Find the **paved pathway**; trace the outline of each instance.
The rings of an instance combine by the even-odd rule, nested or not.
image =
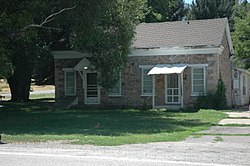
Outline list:
[[[250,112],[248,111],[244,111],[246,112],[227,112],[226,114],[230,115],[229,116],[229,118],[221,120],[219,123],[220,125],[235,124],[246,125],[250,125]]]
[[[209,134],[229,134],[233,135],[238,134],[250,134],[250,126],[239,127],[227,126],[214,126],[212,127],[208,130],[202,131],[198,133]]]
[[[216,143],[221,142],[225,143],[234,144],[232,143],[239,144],[243,143],[247,145],[245,146],[250,146],[250,126],[224,126],[232,124],[237,125],[250,125],[250,113],[249,111],[246,111],[242,112],[228,112],[226,113],[230,116],[226,119],[224,119],[219,122],[219,124],[223,126],[214,126],[211,127],[207,130],[199,132],[197,133],[205,135],[203,135],[199,137],[192,136],[186,139],[187,142],[195,142],[206,143],[204,142],[211,143]]]
[[[229,118],[250,118],[250,111],[245,111],[247,112],[227,112],[227,113],[229,116]]]

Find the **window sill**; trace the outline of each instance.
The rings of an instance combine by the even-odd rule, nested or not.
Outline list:
[[[121,94],[117,94],[117,95],[114,94],[110,95],[112,94],[108,95],[108,97],[122,97],[122,95]]]
[[[191,97],[196,97],[203,96],[207,96],[207,94],[199,95],[201,94],[191,94]]]
[[[69,94],[66,94],[63,96],[68,97],[72,97],[77,95],[75,94],[71,94],[73,95]]]
[[[154,95],[152,94],[141,94],[141,97],[152,97]],[[154,96],[156,96],[155,94]]]

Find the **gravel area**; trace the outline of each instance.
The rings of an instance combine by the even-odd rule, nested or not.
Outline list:
[[[139,144],[116,146],[109,146],[75,145],[63,144],[59,142],[38,143],[30,144],[32,143],[22,144],[4,144],[0,145],[0,155],[6,153],[17,153],[20,155],[23,153],[34,154],[39,155],[66,155],[93,158],[97,160],[105,158],[110,162],[110,160],[115,160],[123,158],[125,162],[127,158],[128,161],[153,160],[146,162],[150,165],[157,161],[166,161],[176,162],[174,165],[189,163],[197,163],[193,165],[214,165],[232,165],[245,166],[250,165],[250,143],[247,141],[233,141],[237,137],[233,137],[225,141],[216,142],[213,140],[202,141],[198,138],[187,139],[186,141],[178,142],[167,142],[157,143]],[[223,136],[223,140],[226,140]]]

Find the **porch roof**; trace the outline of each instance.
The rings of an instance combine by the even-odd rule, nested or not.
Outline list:
[[[74,68],[75,71],[81,71],[89,69],[89,68],[91,64],[89,60],[85,58],[83,58]]]
[[[165,74],[172,74],[176,73],[177,74],[182,73],[187,66],[187,65],[178,64],[172,65],[160,64],[158,64],[150,70],[148,74],[149,75]]]

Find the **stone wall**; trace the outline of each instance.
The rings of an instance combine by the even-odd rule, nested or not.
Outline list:
[[[150,108],[152,105],[152,96],[142,96],[141,93],[142,86],[141,77],[141,73],[142,71],[139,65],[173,64],[209,64],[206,68],[206,81],[207,92],[215,92],[220,73],[225,84],[227,89],[227,94],[228,105],[230,106],[232,102],[231,89],[232,85],[231,70],[231,65],[229,53],[229,49],[227,41],[224,35],[223,44],[224,49],[221,56],[217,54],[201,55],[173,55],[151,56],[132,56],[128,58],[127,66],[121,74],[121,96],[108,96],[105,89],[101,88],[101,106],[110,107],[137,107]],[[56,97],[57,100],[64,97],[64,73],[63,68],[73,68],[82,59],[55,59],[55,75]],[[183,73],[183,95],[184,107],[193,107],[196,101],[197,97],[191,95],[191,68],[187,67]],[[155,94],[155,101],[156,105],[165,105],[165,80],[164,75],[155,75],[155,87],[156,85]],[[79,103],[84,104],[84,95],[83,82],[78,72],[76,72],[76,94],[79,98]]]
[[[230,52],[229,45],[227,40],[226,33],[224,33],[222,44],[224,48],[222,53],[220,57],[219,55],[219,71],[221,75],[223,81],[226,87],[226,94],[228,105],[230,108],[232,105],[232,71],[232,64],[230,60],[231,55]]]
[[[55,96],[56,100],[59,100],[65,96],[64,93],[64,73],[63,68],[74,68],[74,66],[82,59],[56,59],[55,62]],[[82,82],[79,74],[77,72],[76,74],[76,96],[82,97],[83,99],[83,94]]]
[[[121,86],[122,95],[118,97],[108,97],[106,92],[103,89],[101,101],[103,105],[108,106],[136,107],[152,107],[152,96],[141,96],[141,70],[138,65],[145,65],[168,64],[209,64],[206,71],[207,81],[207,91],[215,91],[217,86],[217,81],[219,77],[218,66],[218,55],[210,55],[174,55],[168,56],[164,55],[160,56],[147,56],[129,57],[128,61],[127,66],[122,74]],[[197,97],[191,96],[191,68],[189,67],[184,70],[183,76],[184,78],[183,82],[184,96],[184,107],[190,107],[194,106]],[[156,105],[165,105],[165,82],[164,75],[157,75],[155,78],[156,94],[155,99]]]

